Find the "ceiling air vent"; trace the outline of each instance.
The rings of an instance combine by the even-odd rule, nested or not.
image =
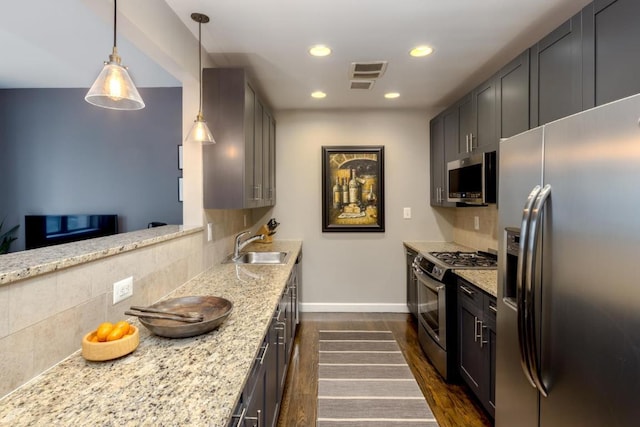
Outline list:
[[[374,80],[351,80],[350,83],[350,89],[356,89],[369,90],[373,87],[374,83]]]
[[[351,67],[350,74],[351,79],[376,79],[382,76],[386,69],[387,65],[387,61],[376,61],[374,62],[355,62],[351,63]]]

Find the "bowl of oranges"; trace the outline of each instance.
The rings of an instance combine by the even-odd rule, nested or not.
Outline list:
[[[82,344],[82,354],[85,359],[92,361],[104,361],[119,358],[132,352],[139,346],[139,329],[125,321],[120,321],[116,323],[105,322],[99,325],[97,329],[90,332],[83,337]]]

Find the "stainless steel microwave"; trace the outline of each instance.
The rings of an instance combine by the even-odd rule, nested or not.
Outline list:
[[[491,203],[496,203],[496,180],[497,176],[496,165],[496,151],[477,154],[466,158],[453,161],[447,163],[447,201],[464,204],[481,205]]]

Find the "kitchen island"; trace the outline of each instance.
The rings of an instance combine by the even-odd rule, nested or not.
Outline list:
[[[216,331],[190,338],[172,339],[153,336],[136,320],[131,322],[140,329],[141,338],[139,347],[132,353],[119,359],[106,362],[87,362],[79,351],[17,390],[0,400],[0,425],[22,426],[33,425],[134,425],[138,426],[153,425],[227,426],[241,393],[302,247],[301,241],[275,241],[270,245],[254,244],[252,250],[286,251],[290,253],[287,263],[282,265],[246,265],[224,264],[217,265],[184,284],[166,297],[194,295],[213,295],[229,299],[234,305],[232,313]]]

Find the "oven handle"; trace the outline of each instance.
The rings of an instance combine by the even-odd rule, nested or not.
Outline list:
[[[544,397],[548,397],[548,391],[542,379],[540,361],[538,357],[538,349],[535,331],[536,320],[535,299],[537,291],[542,285],[536,271],[539,236],[542,224],[541,216],[545,205],[551,192],[551,186],[547,184],[538,194],[531,214],[530,225],[531,228],[529,237],[527,259],[527,272],[528,280],[526,292],[527,294],[526,302],[527,306],[527,337],[529,341],[527,346],[529,350],[529,364],[532,368],[533,380],[537,388]]]
[[[537,184],[530,193],[523,208],[522,215],[521,232],[519,246],[519,253],[517,265],[516,281],[517,289],[517,316],[518,338],[520,354],[520,360],[523,372],[532,387],[536,387],[533,377],[532,369],[530,364],[529,353],[526,316],[526,290],[528,281],[527,270],[527,260],[528,248],[527,244],[529,233],[531,211],[538,195],[542,188]]]
[[[433,291],[438,293],[446,288],[444,284],[436,285],[432,282],[438,282],[429,276],[418,268],[414,267],[414,271],[418,280],[426,286]]]

